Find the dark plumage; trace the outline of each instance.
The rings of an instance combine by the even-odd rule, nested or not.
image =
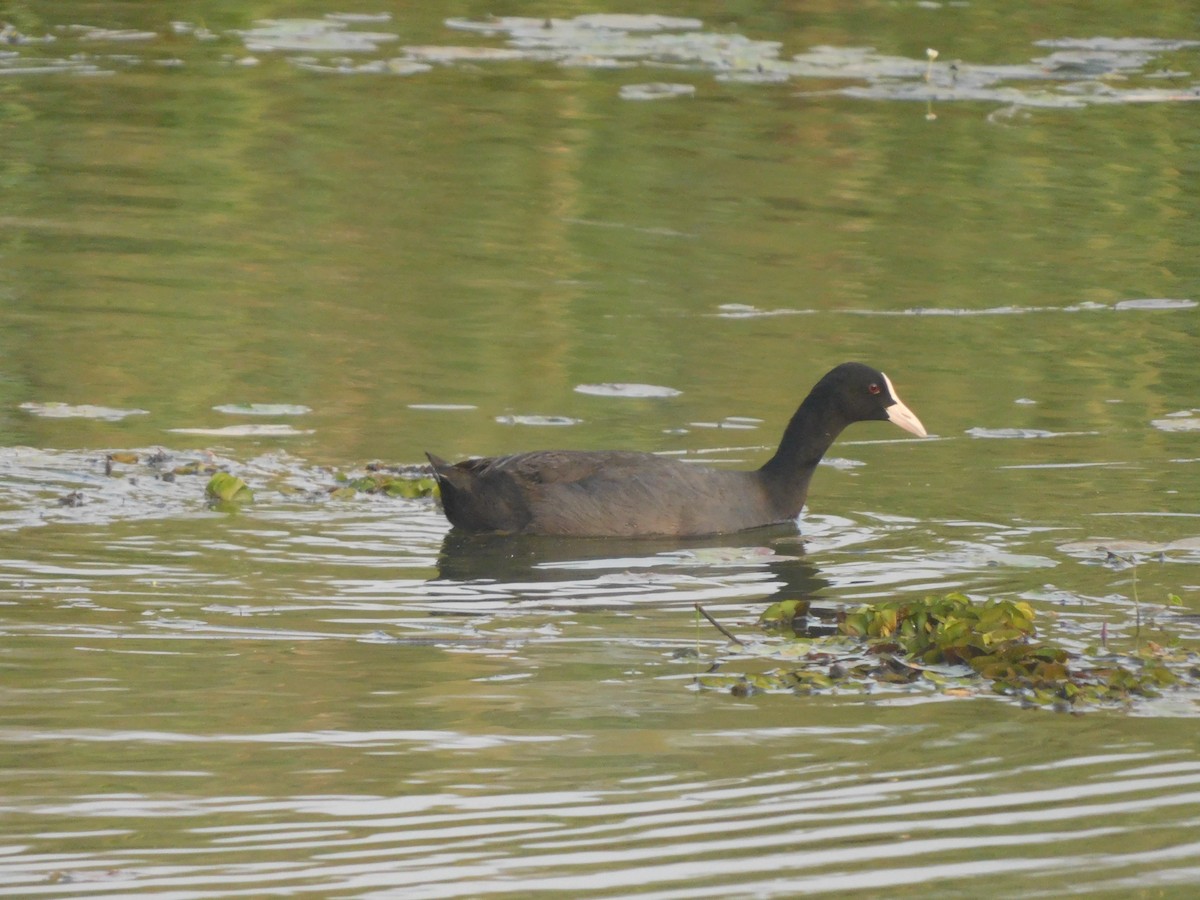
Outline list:
[[[927,433],[917,417],[900,401],[886,374],[860,363],[843,363],[826,374],[813,388],[789,422],[775,455],[756,471],[715,469],[643,452],[609,451],[537,451],[496,458],[471,459],[454,465],[427,453],[438,481],[445,515],[454,526],[467,531],[582,536],[690,536],[731,532],[795,520],[804,505],[811,476],[822,457],[846,425],[863,420],[889,420],[919,437]]]

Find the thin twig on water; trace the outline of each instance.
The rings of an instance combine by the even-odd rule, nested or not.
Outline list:
[[[742,642],[726,629],[705,610],[701,605],[697,603],[694,608],[711,624],[730,641],[739,644]]]

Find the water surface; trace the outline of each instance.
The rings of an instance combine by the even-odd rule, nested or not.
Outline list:
[[[0,894],[7,896],[499,896],[778,897],[825,893],[902,896],[1191,896],[1200,880],[1200,756],[1192,692],[1076,715],[1025,708],[1005,697],[897,689],[744,696],[696,689],[699,674],[768,666],[695,617],[696,603],[755,647],[758,616],[773,599],[804,596],[829,608],[955,590],[1032,601],[1045,634],[1074,648],[1142,640],[1199,645],[1200,403],[1194,386],[1199,296],[1195,23],[1171,3],[1096,10],[922,3],[814,10],[687,3],[639,11],[568,2],[545,20],[496,19],[472,3],[415,9],[192,5],[185,10],[64,3],[19,12],[0,58],[0,726]],[[718,465],[759,465],[809,385],[844,358],[882,367],[934,437],[921,442],[879,422],[849,429],[817,475],[801,527],[682,542],[477,540],[451,535],[433,502],[332,491],[366,466],[548,447],[645,449]],[[204,473],[161,477],[186,464],[223,466],[252,485],[256,502],[232,513],[207,506]]]

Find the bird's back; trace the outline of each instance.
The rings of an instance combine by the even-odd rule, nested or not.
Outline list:
[[[641,452],[540,451],[496,458],[471,460],[451,466],[431,456],[441,486],[443,505],[452,524],[469,531],[495,531],[584,536],[696,535],[739,530],[785,520],[774,509],[754,472],[719,470]]]

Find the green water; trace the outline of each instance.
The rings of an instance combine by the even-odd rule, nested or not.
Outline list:
[[[770,600],[805,595],[827,606],[953,590],[1031,600],[1046,633],[1074,645],[1134,642],[1133,570],[1107,564],[1101,546],[1133,549],[1146,638],[1199,644],[1200,577],[1200,397],[1195,382],[1200,292],[1200,54],[1192,14],[1175,4],[1084,7],[959,4],[676,4],[632,12],[697,18],[647,57],[636,29],[599,47],[572,17],[615,11],[587,3],[347,7],[209,4],[25,4],[0,7],[19,35],[0,48],[0,889],[2,896],[788,896],[1191,896],[1200,880],[1200,750],[1193,693],[1078,716],[1024,709],[1005,699],[910,691],[736,697],[693,687],[712,663],[755,668],[692,612],[696,602],[747,640]],[[817,476],[799,530],[705,541],[459,546],[430,502],[329,495],[338,475],[377,460],[402,464],[547,447],[644,449],[745,466],[761,463],[810,384],[845,358],[880,366],[936,439],[919,441],[876,422],[848,429]],[[207,508],[200,475],[162,481],[145,459],[156,448],[178,461],[215,458],[252,484],[257,502],[234,515]],[[691,94],[646,101],[622,99],[621,88],[650,83],[690,85]],[[633,399],[576,390],[610,382],[672,389]],[[390,13],[265,31],[257,20]],[[490,14],[555,18],[548,27],[503,28]],[[287,404],[270,416],[217,410],[232,404]],[[116,449],[140,454],[105,474],[104,455]],[[307,50],[260,47],[302,34]]]

